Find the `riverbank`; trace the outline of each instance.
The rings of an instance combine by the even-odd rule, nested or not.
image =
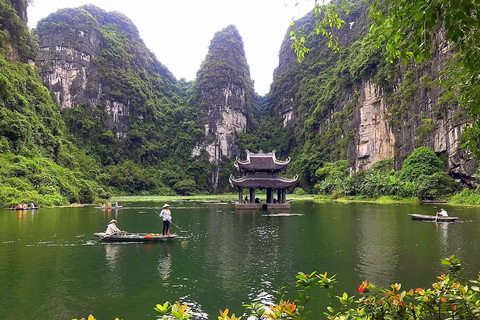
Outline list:
[[[212,202],[229,202],[234,203],[238,201],[238,194],[223,194],[219,195],[204,195],[182,196],[113,196],[110,200],[101,199],[97,200],[96,204],[109,202],[113,203],[117,202],[121,204],[127,202],[174,202],[189,201]],[[287,202],[296,201],[311,201],[320,203],[337,202],[350,202],[365,203],[388,204],[422,204],[421,200],[415,197],[407,198],[400,198],[392,196],[383,196],[376,198],[367,198],[359,196],[348,196],[334,198],[330,195],[323,195],[307,194],[303,195],[287,194]],[[465,190],[460,193],[448,198],[446,204],[458,206],[480,206],[480,195],[468,190]],[[65,205],[68,207],[75,206],[84,206],[84,204]]]
[[[183,196],[124,196],[112,197],[111,202],[118,202],[120,203],[141,201],[162,202],[196,201],[209,202],[234,202],[238,201],[238,194],[223,194],[221,195],[205,195]],[[333,199],[330,196],[309,194],[303,195],[288,194],[287,197],[287,201],[312,201],[321,203],[332,202],[354,202],[369,203],[390,204],[394,203],[411,204],[418,204],[422,202],[417,198],[411,198],[397,199],[386,196],[375,199],[370,199],[358,197],[344,197]]]

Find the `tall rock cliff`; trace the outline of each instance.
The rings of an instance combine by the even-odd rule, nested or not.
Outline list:
[[[81,153],[69,140],[58,106],[51,97],[49,92],[43,85],[37,69],[33,64],[33,60],[37,54],[34,40],[27,26],[26,6],[30,0],[1,0],[0,5],[0,176],[0,207],[9,207],[19,203],[32,202],[42,207],[63,205],[68,202],[92,202],[102,191],[98,183],[94,181],[98,174],[98,167],[93,158]]]
[[[98,132],[94,138],[85,122],[77,121],[76,116],[71,116],[67,123],[70,129],[81,140],[92,146],[102,143],[108,143],[110,150],[115,149],[124,155],[103,155],[104,163],[111,161],[117,162],[126,156],[140,162],[154,162],[166,155],[171,148],[165,141],[174,141],[174,131],[165,124],[175,123],[175,110],[181,108],[183,102],[178,90],[174,76],[156,58],[143,42],[134,24],[123,14],[116,12],[107,12],[95,6],[89,5],[71,9],[62,9],[39,22],[35,30],[40,40],[40,57],[36,60],[44,84],[52,93],[62,110],[80,106],[85,110],[83,117],[91,117],[90,122],[100,120],[97,126],[104,126],[104,132]],[[98,152],[109,153],[107,149]]]
[[[0,48],[5,50],[5,53],[10,60],[32,63],[35,58],[37,49],[35,41],[32,38],[28,28],[26,25],[27,19],[27,12],[28,0],[6,0],[0,2]]]
[[[404,160],[419,146],[427,146],[446,159],[446,169],[450,174],[466,183],[470,183],[472,175],[475,171],[475,163],[466,150],[460,147],[462,140],[462,127],[468,123],[468,119],[457,104],[452,101],[445,101],[441,87],[436,83],[445,67],[446,61],[452,53],[441,29],[437,34],[432,56],[428,61],[404,66],[400,63],[389,63],[376,47],[368,32],[366,6],[353,3],[350,15],[342,17],[347,23],[337,32],[341,49],[337,54],[325,45],[327,41],[314,33],[315,18],[312,12],[297,22],[294,27],[304,35],[311,50],[300,64],[290,47],[289,29],[280,50],[279,63],[270,95],[272,107],[284,120],[284,125],[294,128],[297,144],[311,149],[312,140],[317,147],[319,157],[330,161],[349,159],[352,172],[370,168],[376,161],[393,158],[397,170],[401,169]]]
[[[243,41],[236,27],[230,25],[214,35],[207,54],[197,74],[193,96],[191,103],[198,115],[198,120],[203,124],[205,139],[197,144],[193,151],[193,155],[198,155],[202,149],[207,151],[210,162],[219,163],[225,158],[230,159],[240,154],[236,142],[236,132],[245,132],[252,111],[254,93],[248,64],[245,55]],[[218,174],[214,174],[212,179],[215,186],[218,179]]]
[[[199,119],[204,125],[205,140],[198,144],[193,153],[197,154],[201,148],[208,152],[210,161],[215,162],[221,161],[222,157],[231,158],[239,155],[239,151],[235,143],[235,132],[245,132],[253,104],[253,85],[250,77],[250,73],[244,50],[243,41],[235,26],[231,25],[215,34],[210,44],[208,53],[197,74],[193,103],[197,109]]]

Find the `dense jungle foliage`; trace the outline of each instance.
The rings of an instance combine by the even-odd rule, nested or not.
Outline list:
[[[7,1],[1,0],[0,5],[0,148],[0,206],[9,206],[17,203],[32,202],[42,205],[60,205],[70,202],[90,202],[100,195],[104,195],[104,191],[96,181],[95,175],[99,168],[94,160],[69,142],[65,134],[66,129],[58,108],[51,98],[47,89],[43,86],[36,69],[25,62],[36,56],[34,42],[24,21],[20,20],[14,7],[22,7],[23,2]]]
[[[94,6],[84,6],[76,9],[64,9],[40,21],[35,31],[38,35],[43,36],[59,28],[67,28],[61,32],[75,33],[77,29],[87,28],[97,30],[103,42],[102,52],[93,60],[102,82],[103,93],[99,103],[93,106],[85,104],[63,110],[62,114],[72,141],[78,146],[94,156],[101,165],[102,171],[98,178],[100,183],[108,188],[112,194],[147,194],[163,195],[205,193],[209,192],[207,173],[210,168],[208,161],[191,158],[190,153],[196,142],[203,137],[203,131],[196,119],[196,114],[187,104],[187,92],[192,85],[183,81],[177,81],[174,77],[145,46],[132,22],[121,13],[108,13]],[[109,123],[107,108],[110,101],[119,102],[128,107],[129,115],[121,121],[128,124],[128,128],[119,128],[119,123]],[[127,132],[125,137],[122,136],[122,130]]]
[[[340,160],[332,163],[326,162],[324,166],[316,170],[315,175],[319,181],[314,187],[314,192],[319,194],[328,195],[332,200],[341,197],[370,198],[377,198],[383,196],[389,196],[394,199],[412,198],[429,199],[441,199],[460,191],[460,185],[444,171],[442,162],[429,147],[419,147],[406,160],[400,171],[393,171],[393,158],[376,162],[371,169],[360,171],[350,175],[348,161]]]
[[[289,47],[282,48],[289,64],[276,71],[270,94],[272,113],[281,113],[286,96],[292,99],[297,117],[293,125],[294,137],[290,151],[293,161],[289,168],[289,174],[299,173],[299,186],[307,192],[330,192],[339,188],[318,188],[323,182],[321,177],[316,174],[318,169],[350,159],[346,167],[352,166],[355,145],[353,141],[358,135],[358,124],[354,120],[359,118],[359,98],[364,81],[371,81],[384,93],[388,111],[388,124],[392,131],[397,133],[411,126],[415,127],[415,135],[414,147],[426,146],[425,141],[432,137],[436,124],[446,120],[446,109],[457,104],[459,99],[449,95],[440,82],[434,81],[428,71],[432,69],[433,61],[426,59],[403,65],[403,57],[392,57],[391,52],[385,49],[388,43],[387,39],[403,39],[394,36],[395,30],[389,28],[390,38],[379,36],[371,15],[375,10],[387,10],[382,1],[376,1],[373,9],[368,1],[348,1],[338,0],[324,6],[317,6],[313,12],[293,24],[291,36],[295,41],[292,46],[296,51],[299,62],[288,56]],[[421,92],[438,92],[433,90],[440,90],[439,99],[429,107],[433,110],[428,115],[412,113],[411,109],[415,104],[415,95]],[[393,168],[400,171],[403,163],[411,153],[403,153],[396,151]],[[429,42],[430,50],[434,51],[435,41]],[[409,186],[404,186],[406,195],[411,193]],[[455,117],[468,117],[459,111]],[[438,28],[431,31],[440,34],[442,30]],[[365,174],[361,172],[356,174],[357,178]],[[446,173],[440,181],[449,178]],[[343,26],[337,31],[333,26]],[[350,24],[344,21],[353,21],[354,27]],[[403,40],[410,37],[406,34]],[[422,70],[427,70],[422,76]]]
[[[63,9],[40,21],[33,36],[22,19],[28,0],[0,0],[0,171],[0,206],[8,206],[21,202],[34,202],[40,205],[56,205],[74,202],[90,202],[113,195],[186,195],[217,192],[229,192],[228,175],[235,172],[232,159],[223,158],[220,163],[211,163],[205,149],[193,158],[190,151],[199,143],[213,138],[203,133],[202,117],[205,113],[201,92],[215,92],[216,86],[227,80],[247,90],[246,98],[248,123],[246,132],[236,132],[238,151],[276,151],[279,158],[293,158],[286,175],[300,174],[297,190],[340,196],[376,197],[381,196],[438,198],[457,192],[458,185],[442,170],[444,159],[433,161],[429,171],[424,172],[421,179],[413,179],[408,167],[409,154],[400,154],[395,162],[405,162],[404,169],[393,171],[395,160],[386,160],[365,171],[349,176],[348,171],[348,146],[356,133],[352,128],[362,81],[371,80],[386,93],[390,108],[389,126],[401,130],[408,114],[408,101],[416,90],[430,90],[435,84],[426,76],[421,79],[422,89],[414,81],[415,71],[427,63],[402,65],[396,62],[404,56],[391,57],[391,53],[378,48],[387,41],[369,30],[368,5],[364,0],[331,2],[337,7],[341,19],[355,18],[357,25],[354,32],[338,32],[338,43],[334,36],[322,37],[318,35],[318,17],[311,15],[297,21],[294,28],[309,52],[283,70],[277,70],[269,94],[263,98],[255,95],[241,39],[232,28],[223,29],[212,41],[209,52],[193,83],[177,80],[146,47],[132,22],[120,13],[108,13],[92,5],[71,9]],[[103,45],[101,53],[93,60],[102,83],[102,94],[96,105],[86,103],[62,110],[54,102],[31,63],[38,55],[38,37],[56,31],[63,31],[74,47],[76,30],[86,28],[97,32]],[[417,148],[421,147],[435,127],[436,119],[443,117],[442,108],[436,108],[436,118],[419,117]],[[111,120],[108,111],[113,100],[129,108],[126,128]],[[290,97],[297,117],[294,126],[284,127],[279,114],[286,97]],[[466,100],[466,95],[444,99],[443,104],[452,104]],[[469,52],[471,70],[475,71],[475,60]],[[217,172],[218,182],[212,178],[212,172]],[[293,53],[288,40],[284,45]],[[468,143],[474,146],[475,139],[469,138]],[[476,136],[474,125],[469,135]],[[327,49],[330,44],[338,50]],[[422,155],[429,152],[420,148]]]

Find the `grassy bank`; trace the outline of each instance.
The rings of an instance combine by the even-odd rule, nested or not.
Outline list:
[[[126,196],[112,197],[111,201],[112,203],[117,202],[121,203],[128,202],[168,202],[191,201],[214,202],[234,202],[238,201],[238,194],[224,194],[220,195],[206,195],[184,196]],[[404,203],[413,204],[420,203],[419,198],[406,198],[400,199],[387,196],[380,197],[375,199],[371,198],[357,197],[341,197],[336,199],[332,199],[328,196],[307,194],[303,195],[287,194],[287,201],[304,201],[327,202],[335,201],[340,202],[360,202],[384,204],[397,203]]]
[[[238,201],[238,194],[224,194],[220,195],[205,195],[183,196],[126,196],[112,197],[111,202],[127,202],[144,201],[162,202],[191,201],[214,202],[234,202]],[[287,200],[302,201],[314,200],[315,195],[287,195]]]

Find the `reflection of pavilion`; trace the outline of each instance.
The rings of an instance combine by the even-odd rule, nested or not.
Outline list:
[[[290,157],[285,161],[277,160],[275,156],[275,151],[268,153],[258,152],[260,153],[252,153],[247,150],[247,159],[243,161],[237,158],[235,162],[235,166],[238,171],[245,173],[244,177],[236,179],[232,174],[229,179],[232,187],[238,189],[239,193],[239,201],[236,205],[236,209],[290,209],[290,204],[286,202],[286,189],[297,182],[298,176],[296,176],[292,179],[280,177],[279,173],[285,170],[290,161]],[[265,203],[260,203],[259,199],[255,197],[255,189],[266,189],[266,199]],[[244,200],[250,200],[244,202],[243,193],[244,188],[249,189],[249,198]],[[274,190],[277,189],[277,198],[274,198]]]

